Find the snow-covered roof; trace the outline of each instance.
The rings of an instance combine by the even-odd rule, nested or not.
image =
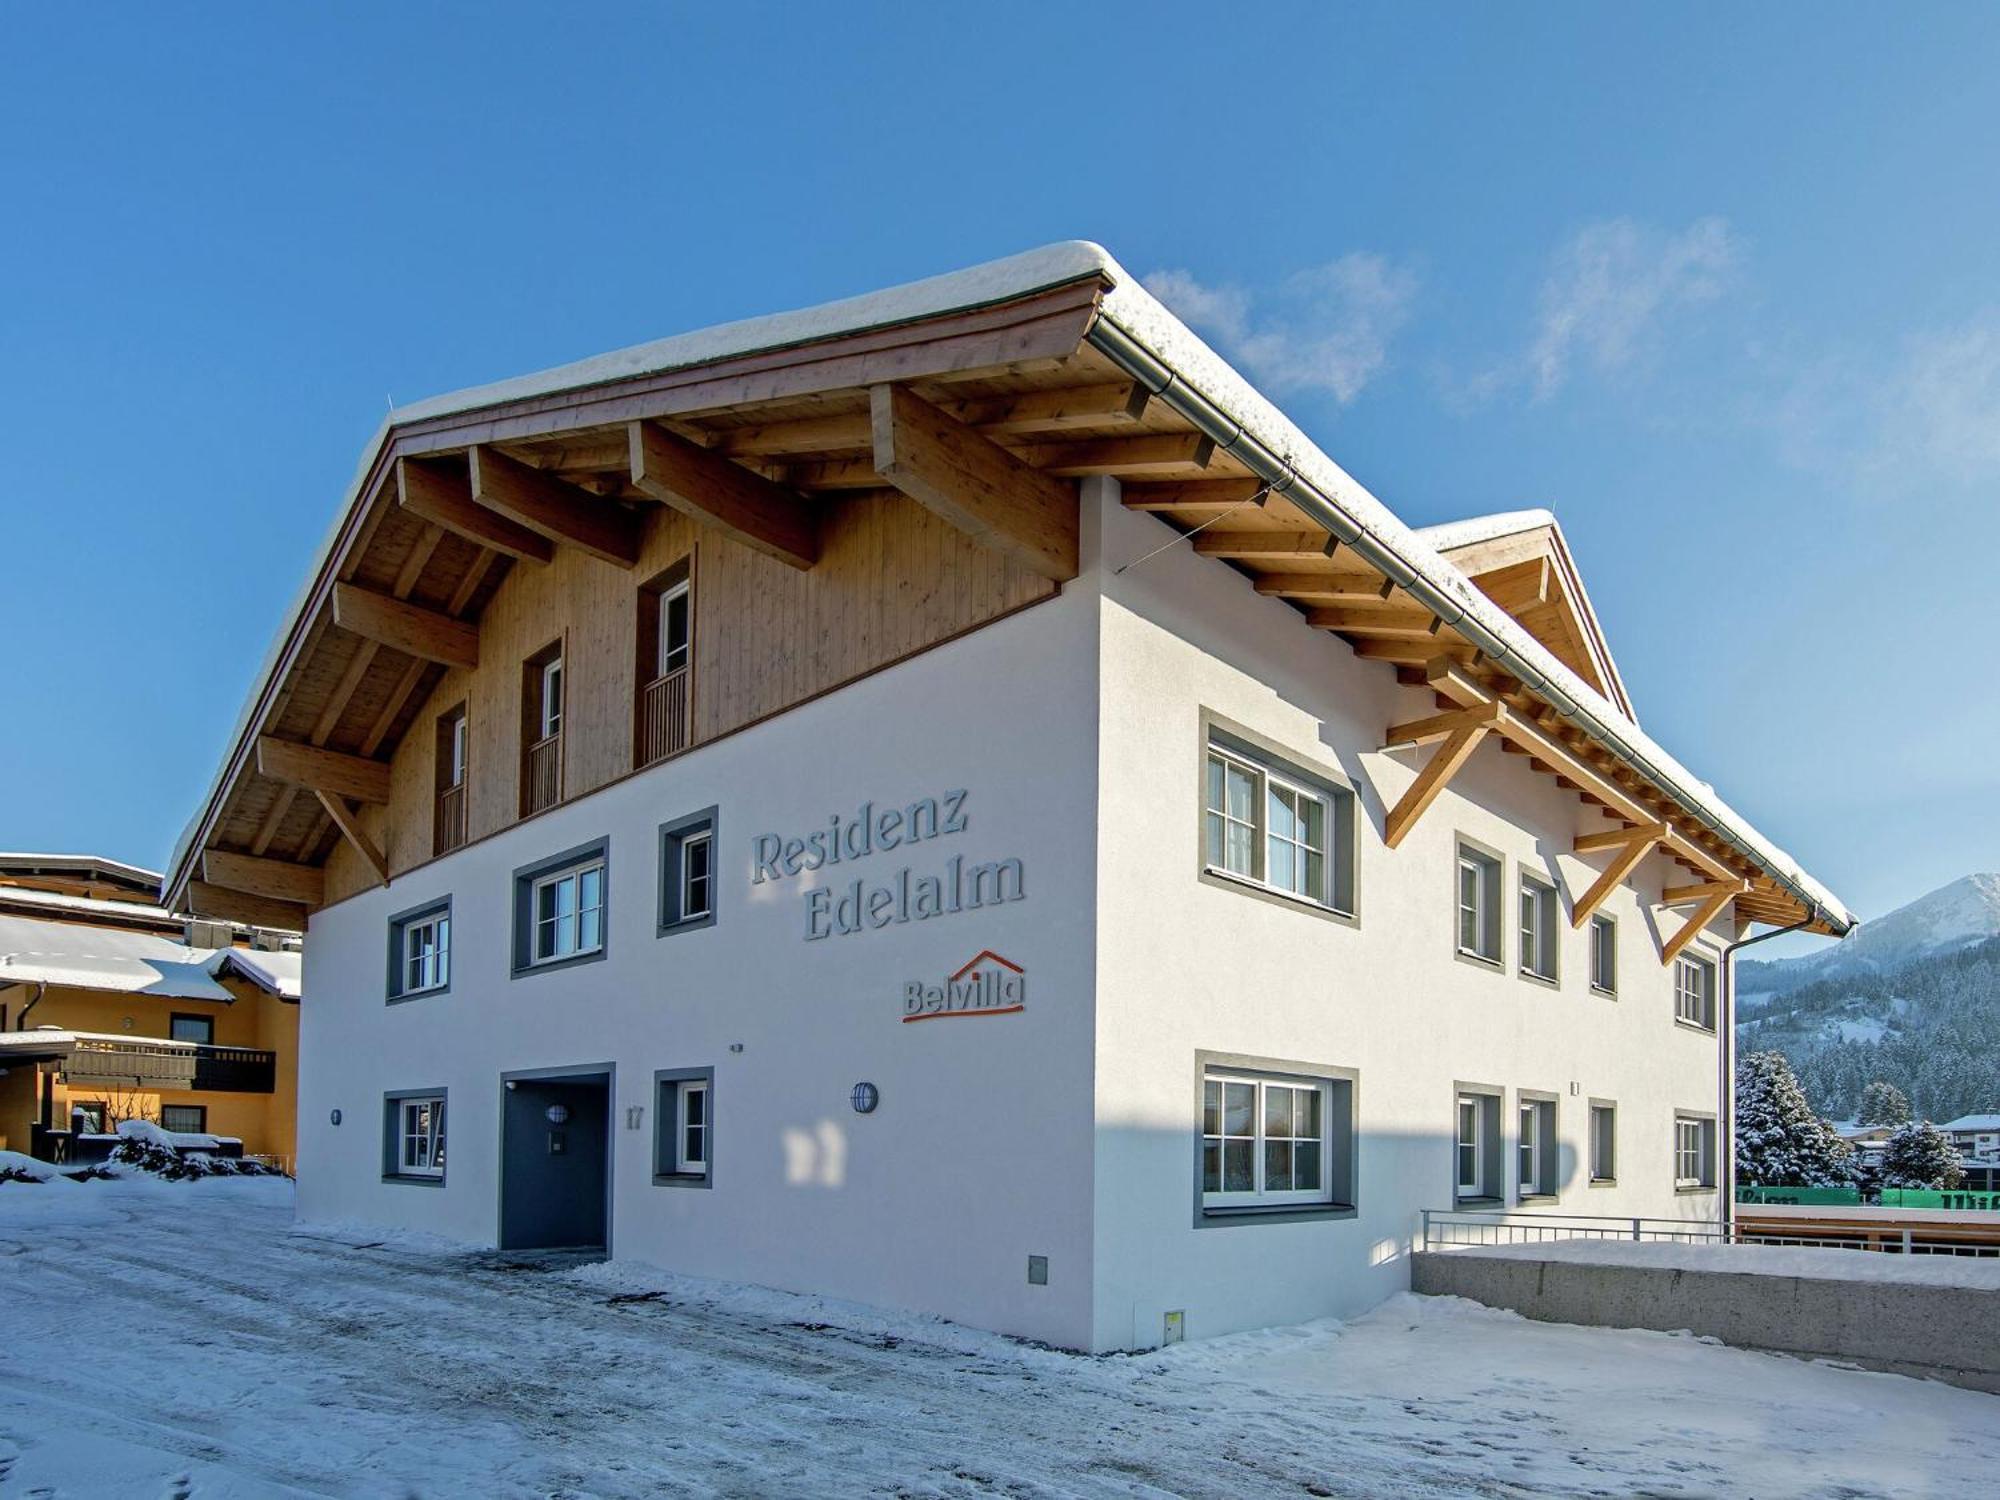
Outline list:
[[[10,851],[0,851],[0,870],[27,868],[52,871],[60,870],[78,873],[100,872],[139,884],[157,884],[161,877],[161,872],[92,854]]]
[[[1938,1128],[1950,1132],[2000,1132],[2000,1114],[1969,1114],[1941,1124]]]
[[[87,897],[26,887],[0,885],[0,902],[63,911],[152,921],[162,923],[178,923],[180,919],[164,907],[139,902]]]
[[[297,953],[192,947],[163,935],[130,929],[28,917],[0,912],[0,984],[46,984],[104,991],[230,1003],[236,998],[217,978],[233,973],[289,1000],[299,999],[301,956]]]
[[[1008,301],[1089,278],[1105,282],[1099,318],[1142,348],[1254,443],[1282,458],[1290,473],[1330,500],[1347,519],[1433,592],[1449,598],[1466,628],[1500,643],[1519,674],[1538,679],[1574,708],[1577,722],[1818,907],[1829,921],[1844,929],[1855,920],[1836,897],[1642,731],[1632,718],[1586,683],[1439,553],[1438,547],[1398,519],[1099,245],[1071,240],[948,274],[803,310],[764,316],[657,340],[540,372],[432,398],[390,413],[362,453],[354,477],[254,680],[210,787],[177,844],[166,882],[177,883],[219,800],[279,664],[320,587],[321,578],[360,500],[377,455],[399,425],[816,341]]]
[[[232,948],[215,950],[209,964],[210,972],[215,974],[234,973],[283,998],[297,1001],[302,995],[302,953],[295,950],[273,950]]]
[[[1416,528],[1413,533],[1440,553],[1558,524],[1554,513],[1546,509],[1525,509],[1477,516]]]

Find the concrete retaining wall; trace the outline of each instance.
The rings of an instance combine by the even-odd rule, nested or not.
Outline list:
[[[1977,1390],[2000,1393],[2000,1293],[1971,1287],[1599,1264],[1578,1261],[1494,1256],[1454,1251],[1417,1253],[1413,1258],[1412,1289],[1423,1294],[1460,1296],[1542,1321],[1667,1331],[1688,1330],[1735,1346],[1853,1362],[1868,1368],[1931,1378]]]

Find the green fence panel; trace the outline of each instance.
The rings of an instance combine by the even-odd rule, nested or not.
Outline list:
[[[1961,1211],[2000,1212],[2000,1192],[1953,1190],[1934,1190],[1883,1188],[1880,1194],[1880,1206]]]
[[[1859,1191],[1852,1187],[1771,1187],[1738,1185],[1736,1196],[1738,1202],[1752,1204],[1829,1206],[1855,1206],[1861,1202]]]

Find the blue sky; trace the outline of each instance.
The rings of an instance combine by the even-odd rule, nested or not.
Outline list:
[[[0,57],[0,392],[11,731],[0,739],[0,843],[161,862],[212,771],[243,694],[361,450],[391,400],[402,402],[724,319],[821,301],[1065,238],[1094,238],[1162,288],[1350,470],[1413,524],[1535,503],[1560,514],[1647,728],[1866,915],[2000,859],[1995,558],[2000,528],[2000,10],[1980,8],[1247,6],[1053,7],[460,7],[8,8]]]

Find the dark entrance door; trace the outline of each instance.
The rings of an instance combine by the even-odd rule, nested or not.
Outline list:
[[[608,1072],[547,1077],[517,1077],[506,1080],[503,1092],[499,1246],[504,1249],[602,1247],[608,1243],[610,1120],[610,1078]]]

